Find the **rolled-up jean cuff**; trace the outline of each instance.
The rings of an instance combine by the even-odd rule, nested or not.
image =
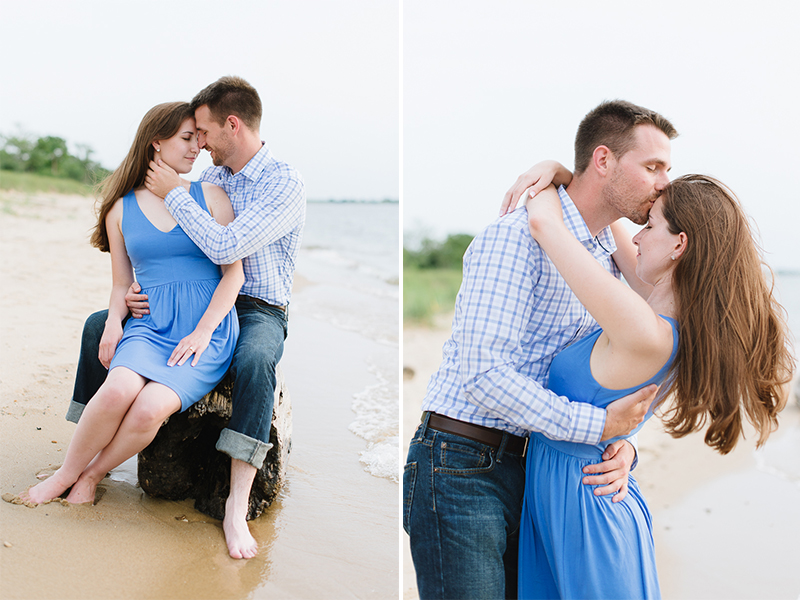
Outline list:
[[[86,406],[86,405],[80,403],[73,400],[71,400],[65,418],[66,420],[77,424],[79,420]]]
[[[273,444],[263,442],[227,428],[224,428],[221,432],[216,445],[216,449],[227,454],[233,458],[249,464],[259,470],[262,466],[269,450],[273,447]]]

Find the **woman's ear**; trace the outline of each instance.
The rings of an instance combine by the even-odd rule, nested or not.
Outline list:
[[[672,253],[673,260],[675,260],[681,256],[685,251],[687,247],[688,241],[687,235],[683,232],[678,233],[678,241]]]
[[[160,152],[160,141],[154,141],[153,140],[152,145],[156,152]]]

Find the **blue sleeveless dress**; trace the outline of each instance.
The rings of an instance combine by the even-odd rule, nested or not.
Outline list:
[[[606,446],[620,437],[593,445],[552,440],[535,432],[530,439],[527,458],[526,485],[520,529],[519,572],[519,598],[565,599],[594,598],[602,599],[643,598],[660,598],[649,509],[634,478],[629,475],[629,493],[622,502],[612,503],[611,496],[594,496],[593,487],[582,484],[583,466],[599,462]],[[611,390],[601,387],[591,374],[590,355],[601,330],[576,342],[557,355],[551,364],[548,387],[557,394],[602,407],[650,383],[662,383],[676,355],[678,340],[677,322],[663,316],[673,326],[673,351],[667,363],[648,381],[626,390]],[[630,435],[641,429],[640,424]]]
[[[193,331],[205,312],[221,278],[220,267],[211,262],[177,224],[169,233],[157,229],[141,211],[133,191],[123,197],[122,229],[125,245],[143,294],[147,294],[151,312],[140,319],[128,319],[109,369],[124,366],[148,379],[170,387],[180,398],[183,412],[215,387],[225,374],[230,364],[239,332],[238,318],[233,307],[213,333],[210,343],[195,366],[191,366],[193,355],[181,366],[168,366],[167,361],[181,339]],[[189,193],[204,209],[208,210],[200,182],[193,182]]]

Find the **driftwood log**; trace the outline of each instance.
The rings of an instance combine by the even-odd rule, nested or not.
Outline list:
[[[229,488],[231,460],[229,456],[216,450],[215,446],[221,430],[226,427],[231,415],[232,407],[231,396],[233,381],[227,374],[214,390],[185,412],[172,415],[161,428],[152,443],[138,455],[138,477],[141,488],[152,496],[176,501],[192,498],[198,511],[217,519],[223,520]],[[249,501],[248,520],[260,516],[276,497],[285,480],[288,458],[291,448],[292,419],[290,398],[281,369],[278,365],[274,408],[270,436],[271,447],[262,467],[256,474]]]

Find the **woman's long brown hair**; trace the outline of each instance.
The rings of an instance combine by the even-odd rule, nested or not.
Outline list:
[[[92,232],[90,243],[104,252],[109,252],[109,245],[106,227],[106,217],[116,201],[130,191],[143,185],[149,165],[155,153],[152,143],[158,140],[165,140],[175,135],[184,121],[194,115],[188,102],[171,102],[157,105],[148,111],[140,123],[133,143],[128,153],[118,168],[101,183],[98,190],[98,202],[96,210],[98,220]]]
[[[662,416],[667,431],[675,437],[681,437],[708,425],[704,442],[724,455],[732,450],[743,433],[743,418],[749,420],[758,433],[757,446],[762,445],[777,426],[777,414],[785,406],[794,365],[784,311],[773,295],[771,271],[762,261],[749,222],[733,192],[714,178],[700,175],[687,175],[674,180],[662,194],[663,213],[672,234],[687,233],[688,245],[672,273],[680,335],[677,354],[664,394],[674,394],[675,400]]]

